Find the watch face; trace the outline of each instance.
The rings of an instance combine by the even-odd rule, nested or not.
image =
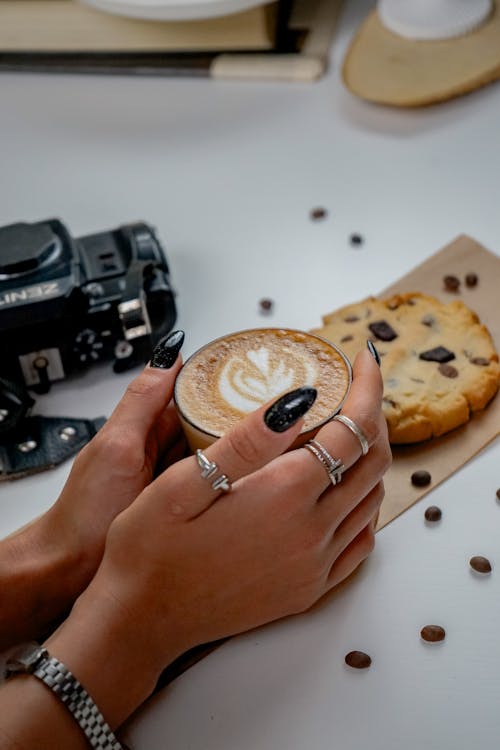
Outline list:
[[[47,650],[42,646],[36,643],[28,643],[22,645],[12,653],[6,663],[6,675],[21,672],[33,672],[41,658],[48,655]]]

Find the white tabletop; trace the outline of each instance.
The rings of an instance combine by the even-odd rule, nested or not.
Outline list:
[[[0,75],[0,224],[60,216],[77,236],[139,219],[154,223],[165,243],[178,296],[178,326],[186,330],[185,356],[217,334],[265,323],[307,328],[318,324],[322,313],[381,289],[461,233],[468,233],[497,254],[500,248],[500,216],[498,212],[500,85],[439,106],[410,112],[378,108],[354,99],[340,84],[340,65],[347,42],[370,4],[355,0],[348,4],[333,51],[330,73],[316,85],[239,83],[153,78],[22,75]],[[129,727],[128,738],[134,749],[219,750],[421,750],[496,748],[500,726],[498,671],[500,607],[499,504],[494,493],[500,484],[497,441],[377,536],[377,548],[358,576],[311,613],[233,639],[183,675],[142,709]],[[84,377],[61,384],[37,401],[37,413],[82,416],[108,415],[132,374],[116,376],[104,365]],[[50,506],[70,470],[68,463],[50,472],[0,487],[0,533],[4,535]],[[430,622],[446,627],[446,641],[433,647],[420,642],[419,629]],[[353,648],[369,652],[374,662],[363,672],[349,670],[342,659]],[[493,563],[493,574],[481,578],[467,567],[472,554],[486,555]],[[443,508],[443,520],[435,527],[425,526],[422,513],[430,502]],[[256,305],[262,296],[275,300],[275,313],[264,321]],[[328,219],[312,223],[308,211],[318,205],[329,209]],[[347,241],[351,232],[361,233],[366,242],[357,250]]]

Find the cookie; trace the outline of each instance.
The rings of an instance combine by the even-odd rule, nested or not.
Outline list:
[[[415,292],[394,296],[384,300],[372,297],[345,307],[323,317],[323,327],[312,330],[317,334],[339,345],[352,361],[358,351],[366,347],[367,338],[374,342],[381,358],[381,369],[384,381],[383,411],[388,424],[390,441],[394,444],[412,443],[442,435],[468,421],[472,413],[485,408],[498,390],[500,382],[499,358],[487,328],[481,324],[477,315],[459,300],[444,304],[430,296]]]

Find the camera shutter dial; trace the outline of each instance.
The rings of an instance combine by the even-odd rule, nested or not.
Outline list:
[[[76,365],[80,367],[84,367],[95,362],[100,358],[104,345],[99,334],[93,330],[88,328],[79,332],[75,338],[73,349],[75,357]]]

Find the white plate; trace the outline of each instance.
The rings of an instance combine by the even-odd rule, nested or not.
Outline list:
[[[268,0],[80,0],[86,4],[107,12],[119,15],[144,19],[171,20],[190,20],[216,17],[230,14],[267,4]]]

